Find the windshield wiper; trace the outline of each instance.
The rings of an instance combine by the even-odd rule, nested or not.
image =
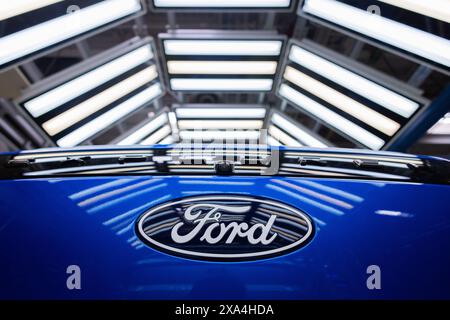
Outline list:
[[[153,175],[236,175],[261,176],[266,169],[271,169],[269,175],[304,177],[312,177],[387,180],[406,181],[428,183],[450,183],[450,162],[437,158],[419,157],[383,152],[379,153],[339,151],[335,150],[278,150],[274,153],[272,149],[254,150],[239,149],[235,150],[182,149],[170,148],[148,148],[144,150],[135,148],[111,148],[95,150],[50,150],[23,153],[16,155],[0,155],[0,179],[62,176],[67,177],[74,176]]]

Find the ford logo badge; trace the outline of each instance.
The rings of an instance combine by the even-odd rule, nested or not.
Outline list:
[[[171,255],[190,259],[227,262],[257,260],[283,255],[303,247],[314,237],[314,225],[310,217],[303,212],[286,204],[264,198],[235,195],[210,195],[183,198],[165,203],[150,209],[141,216],[136,222],[136,234],[144,243],[152,248]]]

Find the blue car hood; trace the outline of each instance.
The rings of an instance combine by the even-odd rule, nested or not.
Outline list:
[[[274,175],[270,176],[164,175],[117,175],[111,176],[52,176],[0,180],[0,298],[5,299],[425,299],[450,299],[450,212],[449,208],[450,186],[445,184],[392,181],[388,179],[356,179],[329,177]],[[135,221],[150,208],[177,198],[210,194],[233,194],[262,197],[292,206],[306,213],[314,221],[315,237],[304,247],[288,254],[258,261],[236,262],[197,261],[171,255],[147,246],[136,236]],[[82,290],[68,290],[66,268],[75,264],[81,268]],[[367,268],[372,265],[380,266],[381,273],[381,290],[369,290],[367,286]]]

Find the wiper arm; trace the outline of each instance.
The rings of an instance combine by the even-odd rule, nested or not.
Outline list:
[[[379,161],[375,160],[362,160],[356,159],[358,160],[354,160],[353,163],[356,167],[360,168],[369,169],[381,168],[384,167]]]
[[[11,168],[26,168],[30,166],[31,164],[35,162],[35,160],[33,159],[12,159],[7,162],[6,167]]]
[[[83,157],[75,158],[67,157],[66,159],[59,162],[62,168],[63,167],[74,167],[87,165],[87,163],[90,159],[91,161],[91,157]]]
[[[139,156],[124,156],[119,158],[118,161],[119,164],[133,163],[137,163],[149,161],[147,156],[141,156],[137,155]]]
[[[318,157],[300,157],[298,161],[298,162],[300,165],[301,166],[309,166],[307,165],[316,166],[327,166],[328,162],[328,161],[322,158]]]

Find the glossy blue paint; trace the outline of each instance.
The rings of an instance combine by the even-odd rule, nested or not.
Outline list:
[[[0,181],[0,299],[285,299],[363,299],[450,298],[450,212],[448,203],[450,187],[442,185],[307,178],[254,177],[140,177],[61,178]],[[167,255],[145,246],[137,239],[134,229],[134,221],[150,207],[174,198],[214,193],[228,193],[262,196],[295,206],[313,218],[317,229],[316,237],[304,248],[288,255],[260,261],[240,263],[219,263],[188,260]],[[381,266],[382,275],[382,290],[371,291],[366,288],[366,268],[373,264]],[[82,289],[70,291],[66,287],[66,268],[70,265],[80,265],[82,273]]]

